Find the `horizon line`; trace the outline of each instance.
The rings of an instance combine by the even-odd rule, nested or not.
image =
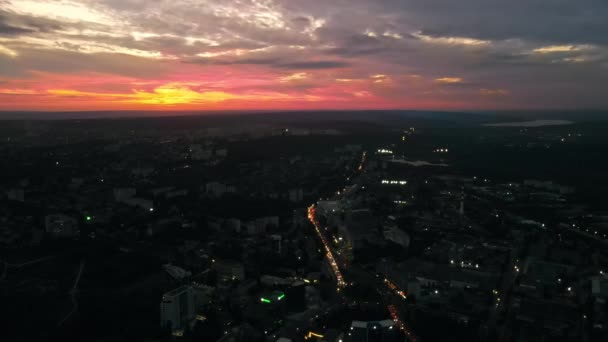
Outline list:
[[[565,108],[551,109],[471,109],[467,110],[445,109],[376,109],[303,109],[299,110],[293,109],[269,109],[233,110],[229,109],[223,110],[187,110],[183,109],[167,110],[160,110],[156,109],[150,110],[58,110],[42,111],[20,110],[0,110],[0,121],[38,120],[42,121],[79,120],[112,119],[138,119],[172,117],[186,117],[205,116],[261,114],[300,113],[321,113],[325,112],[340,113],[385,112],[408,112],[431,113],[487,115],[514,114],[529,114],[536,113],[540,114],[557,113],[596,113],[608,111],[608,109],[569,109]],[[27,115],[40,114],[40,117],[28,117],[24,118],[3,116],[3,114],[23,114]],[[70,116],[70,114],[79,114],[108,114],[110,115],[90,116]],[[133,116],[121,115],[119,114],[138,113],[142,115]],[[65,116],[53,116],[53,114],[62,114]],[[112,116],[112,113],[119,115]],[[165,113],[170,115],[161,115]]]

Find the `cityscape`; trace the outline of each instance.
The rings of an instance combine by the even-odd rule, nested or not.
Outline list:
[[[6,121],[2,129],[3,180],[2,185],[2,280],[4,335],[59,339],[102,340],[269,341],[441,341],[553,340],[600,341],[606,336],[608,273],[608,219],[606,209],[605,159],[601,157],[608,143],[605,121],[530,126],[530,121],[517,124],[482,115],[456,114],[450,119],[430,119],[415,112],[375,112],[371,113],[331,113],[313,118],[307,113],[113,120]],[[593,164],[595,172],[580,166]]]
[[[177,342],[605,342],[608,335],[608,0],[0,0],[0,323],[0,341]]]

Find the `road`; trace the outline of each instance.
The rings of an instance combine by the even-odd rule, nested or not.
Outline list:
[[[338,289],[343,288],[348,284],[345,282],[341,272],[332,252],[331,247],[328,242],[321,230],[322,229],[318,220],[316,216],[316,205],[311,205],[308,209],[308,218],[312,225],[313,225],[318,236],[324,246],[326,253],[325,257],[333,272],[335,278],[337,282]]]
[[[404,301],[406,298],[406,293],[402,290],[398,289],[390,280],[384,278],[384,281],[377,282],[375,286],[375,290],[382,295],[383,301],[382,305],[386,307],[392,319],[409,341],[418,341],[416,336],[401,318],[404,310]],[[336,253],[332,248],[328,238],[326,237],[325,230],[321,225],[317,215],[317,208],[315,204],[308,207],[308,218],[314,229],[317,236],[324,246],[326,259],[331,268],[337,283],[337,291],[349,285],[344,278],[343,273],[346,269],[347,263],[342,263],[342,271],[334,256]],[[361,161],[353,175],[346,180],[351,180],[363,171],[367,160],[367,152],[362,152]],[[377,278],[375,272],[366,271],[357,266],[357,272],[366,272],[366,278],[373,279]],[[344,197],[347,194],[338,192],[336,193]],[[357,265],[350,265],[355,267]]]

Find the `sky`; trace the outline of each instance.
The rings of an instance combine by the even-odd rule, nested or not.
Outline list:
[[[204,0],[0,0],[0,110],[62,111],[67,110],[279,110],[352,109],[503,110],[528,109],[608,109],[608,0]]]

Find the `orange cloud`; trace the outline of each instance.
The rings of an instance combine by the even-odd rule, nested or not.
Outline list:
[[[275,92],[262,92],[247,94],[238,94],[221,91],[197,91],[178,83],[171,83],[157,87],[151,91],[135,90],[131,93],[107,93],[89,92],[67,89],[51,89],[47,91],[48,94],[60,97],[83,98],[88,98],[126,104],[157,105],[163,106],[184,105],[196,105],[213,104],[233,100],[256,101],[305,101],[310,102],[321,101],[323,97],[312,95],[293,95]]]
[[[5,55],[9,57],[13,58],[18,56],[18,53],[15,51],[4,46],[0,45],[0,55]]]
[[[220,91],[197,92],[187,87],[168,84],[155,88],[153,92],[139,91],[135,91],[130,102],[145,104],[162,105],[191,104],[215,103],[237,98],[240,97],[226,92]]]
[[[391,80],[387,75],[381,74],[374,74],[376,75],[371,75],[370,77],[373,81],[373,83],[383,83],[390,82]]]
[[[538,48],[534,49],[533,52],[542,54],[555,53],[572,52],[581,51],[582,49],[581,47],[572,45],[553,45],[549,46],[545,46]]]
[[[0,89],[0,94],[5,95],[31,95],[40,94],[37,91],[29,89]]]
[[[281,77],[279,80],[284,83],[287,82],[304,80],[305,79],[308,77],[308,74],[304,72],[297,72],[299,73],[294,73],[287,76]]]
[[[459,77],[444,77],[440,78],[436,78],[435,81],[435,82],[445,84],[449,84],[462,83],[463,81],[463,79]]]

